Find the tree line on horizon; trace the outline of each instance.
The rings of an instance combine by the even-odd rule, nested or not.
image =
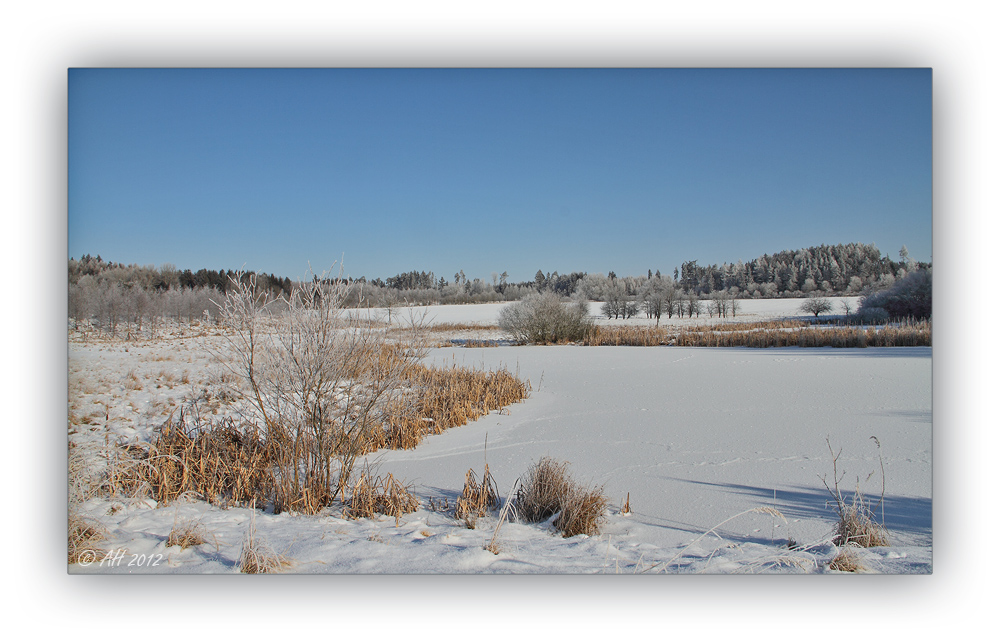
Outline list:
[[[532,281],[510,282],[507,272],[493,272],[489,280],[467,277],[461,269],[450,279],[424,271],[412,271],[385,278],[342,278],[349,287],[349,300],[356,307],[475,303],[518,301],[531,293],[550,292],[562,297],[604,302],[604,312],[610,316],[632,316],[642,309],[649,315],[712,312],[724,315],[727,306],[735,315],[738,299],[859,295],[884,290],[910,273],[929,269],[931,264],[912,261],[904,245],[897,262],[882,254],[874,244],[852,243],[820,246],[762,255],[748,262],[701,265],[695,260],[685,261],[669,275],[650,269],[642,276],[572,272],[568,274],[538,270]],[[74,319],[95,318],[113,330],[117,318],[128,318],[141,327],[142,319],[156,316],[177,319],[213,318],[216,300],[232,288],[235,270],[178,269],[170,263],[159,266],[115,263],[88,255],[69,261],[69,316]],[[259,273],[256,284],[271,298],[288,297],[295,284],[290,278]],[[706,301],[706,309],[700,309],[697,301]]]

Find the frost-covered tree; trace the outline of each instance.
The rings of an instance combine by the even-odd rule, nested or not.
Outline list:
[[[667,312],[670,317],[670,304],[675,296],[673,283],[664,280],[658,276],[648,280],[639,291],[643,306],[648,318],[655,318],[658,327],[662,313]]]
[[[832,310],[832,305],[828,299],[816,297],[805,300],[800,307],[801,311],[814,314],[817,318],[819,314],[828,312]]]
[[[501,310],[498,320],[498,326],[518,343],[543,344],[582,340],[592,325],[586,300],[580,299],[572,303],[564,303],[559,296],[551,292],[530,294],[521,300],[506,306]]]
[[[604,291],[603,296],[604,303],[601,308],[603,313],[609,318],[613,316],[616,320],[620,316],[625,319],[627,305],[629,301],[624,285],[619,280],[610,280],[607,285]]]
[[[930,318],[932,313],[932,273],[930,269],[912,271],[904,278],[883,289],[864,297],[861,302],[858,314],[872,316],[876,309],[884,310],[889,318],[909,318],[923,319]]]

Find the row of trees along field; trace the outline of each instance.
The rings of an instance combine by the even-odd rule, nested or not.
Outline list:
[[[854,244],[827,245],[761,256],[751,261],[702,266],[693,259],[674,269],[672,277],[650,269],[645,276],[622,276],[573,272],[566,274],[537,272],[532,281],[510,282],[507,272],[493,272],[489,279],[468,278],[461,269],[448,279],[429,272],[411,271],[383,279],[347,278],[349,304],[360,307],[496,302],[521,300],[530,293],[549,292],[565,297],[604,302],[607,316],[631,316],[643,310],[649,317],[736,313],[739,298],[766,298],[869,293],[885,289],[909,273],[930,267],[910,259],[904,245],[896,262],[883,255],[874,244]],[[69,261],[69,316],[75,320],[90,319],[113,333],[122,322],[131,330],[166,319],[189,320],[215,316],[214,300],[229,290],[234,270],[179,270],[169,263],[158,267],[120,264],[87,255]],[[261,273],[257,284],[273,298],[288,297],[294,285],[290,278]]]

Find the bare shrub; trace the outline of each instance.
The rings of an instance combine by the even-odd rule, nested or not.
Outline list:
[[[517,343],[532,343],[536,344],[559,343],[583,340],[592,324],[586,301],[580,300],[572,304],[564,304],[559,296],[550,291],[538,294],[532,294],[517,302],[504,307],[499,314],[498,323],[500,329],[511,336]]]
[[[357,457],[370,449],[384,420],[384,413],[403,395],[402,374],[422,356],[418,346],[401,347],[389,345],[381,329],[346,319],[344,310],[349,287],[341,274],[332,279],[322,275],[299,284],[287,301],[279,301],[281,314],[266,313],[267,295],[256,287],[256,275],[237,273],[220,309],[224,323],[234,331],[228,337],[237,361],[231,368],[245,380],[248,390],[246,398],[266,427],[269,439],[283,448],[279,461],[278,490],[283,500],[307,512],[314,512],[347,489]]]
[[[456,519],[463,520],[468,528],[473,529],[478,519],[485,516],[487,512],[499,508],[500,502],[494,479],[489,471],[488,463],[486,465],[481,483],[477,480],[475,472],[470,468],[466,474],[465,483],[463,490],[457,501],[455,512]]]
[[[932,313],[932,271],[928,269],[913,271],[900,280],[892,282],[885,288],[863,298],[860,303],[859,313],[864,318],[875,314],[893,318],[906,318],[929,319]]]

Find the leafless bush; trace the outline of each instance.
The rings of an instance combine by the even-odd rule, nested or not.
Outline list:
[[[556,343],[583,340],[592,324],[587,304],[583,299],[571,304],[564,304],[558,295],[549,292],[538,294],[532,294],[517,302],[504,307],[501,311],[498,320],[499,328],[507,333],[518,343],[533,343],[537,344]]]
[[[256,287],[256,275],[237,273],[220,309],[225,324],[234,331],[228,336],[235,359],[232,369],[247,383],[247,400],[266,427],[270,439],[284,450],[278,461],[285,462],[278,477],[279,495],[305,512],[314,512],[347,489],[356,459],[376,441],[388,409],[398,404],[404,393],[403,374],[421,355],[420,349],[395,349],[378,327],[348,321],[344,312],[348,287],[342,273],[333,279],[323,275],[303,281],[282,304],[281,314],[266,313],[267,295]],[[271,334],[265,330],[269,325],[276,329]]]

